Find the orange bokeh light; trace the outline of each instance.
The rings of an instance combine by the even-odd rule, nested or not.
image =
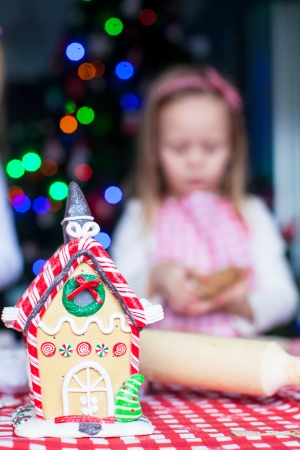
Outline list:
[[[93,60],[91,64],[93,65],[96,71],[95,77],[99,77],[103,75],[105,72],[105,67],[104,63],[98,60]]]
[[[83,80],[90,80],[96,76],[96,69],[92,63],[84,63],[80,65],[78,69],[78,73],[79,77]]]
[[[55,212],[59,211],[62,207],[62,201],[56,201],[50,198],[49,197],[50,203],[50,212]]]
[[[23,189],[19,186],[13,185],[7,191],[7,196],[10,203],[12,203],[13,199],[17,196],[24,193]]]
[[[75,170],[75,176],[81,181],[86,181],[90,179],[92,175],[92,170],[90,166],[86,164],[81,164],[77,166]]]
[[[78,123],[75,117],[69,115],[65,115],[60,121],[60,127],[63,132],[68,134],[72,133],[77,129]]]
[[[48,176],[49,177],[54,175],[57,173],[58,167],[57,163],[53,160],[51,159],[47,159],[43,161],[41,167],[41,171],[44,176]]]

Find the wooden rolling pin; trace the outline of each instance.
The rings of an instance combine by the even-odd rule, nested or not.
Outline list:
[[[144,330],[141,334],[140,361],[140,372],[150,381],[175,384],[255,395],[272,395],[280,388],[287,385],[300,385],[300,358],[289,355],[275,342],[234,338],[225,338],[189,333],[154,330]]]

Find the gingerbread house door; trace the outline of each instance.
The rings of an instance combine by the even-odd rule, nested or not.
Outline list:
[[[86,361],[78,364],[71,368],[65,376],[62,388],[63,410],[64,415],[83,415],[103,417],[114,415],[114,398],[112,385],[110,377],[106,369],[96,362],[90,361]]]

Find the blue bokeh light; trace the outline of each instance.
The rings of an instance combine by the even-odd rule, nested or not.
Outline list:
[[[36,213],[42,215],[42,214],[46,214],[50,210],[51,204],[48,198],[44,197],[39,197],[35,199],[33,203],[33,208]]]
[[[123,61],[118,64],[117,65],[115,71],[116,71],[116,75],[121,79],[126,79],[130,78],[133,74],[134,73],[134,69],[131,63],[124,61]]]
[[[40,259],[36,261],[35,261],[32,267],[32,269],[33,273],[37,276],[40,272],[44,266],[46,262],[46,260]]]
[[[94,238],[96,240],[102,245],[104,249],[106,249],[110,246],[111,242],[111,238],[110,237],[107,233],[103,232],[99,232]]]
[[[138,98],[133,94],[129,94],[126,94],[121,97],[120,104],[123,109],[127,111],[131,111],[135,110],[138,106]]]
[[[29,197],[23,194],[18,194],[13,200],[12,205],[16,211],[20,213],[24,213],[30,209],[31,203]]]
[[[122,193],[121,189],[115,186],[111,186],[105,190],[104,196],[106,201],[111,204],[115,204],[121,201],[122,197]]]
[[[67,57],[71,60],[74,61],[78,61],[84,57],[85,51],[84,47],[80,43],[74,42],[67,46],[66,53]]]

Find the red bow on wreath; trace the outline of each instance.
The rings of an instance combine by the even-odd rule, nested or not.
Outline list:
[[[98,287],[100,283],[99,279],[90,280],[86,280],[83,276],[79,275],[74,278],[75,282],[80,286],[77,288],[71,293],[67,296],[68,301],[69,300],[73,299],[76,295],[83,291],[83,290],[88,289],[91,294],[93,297],[97,302],[97,303],[102,304],[103,302],[94,287]]]

